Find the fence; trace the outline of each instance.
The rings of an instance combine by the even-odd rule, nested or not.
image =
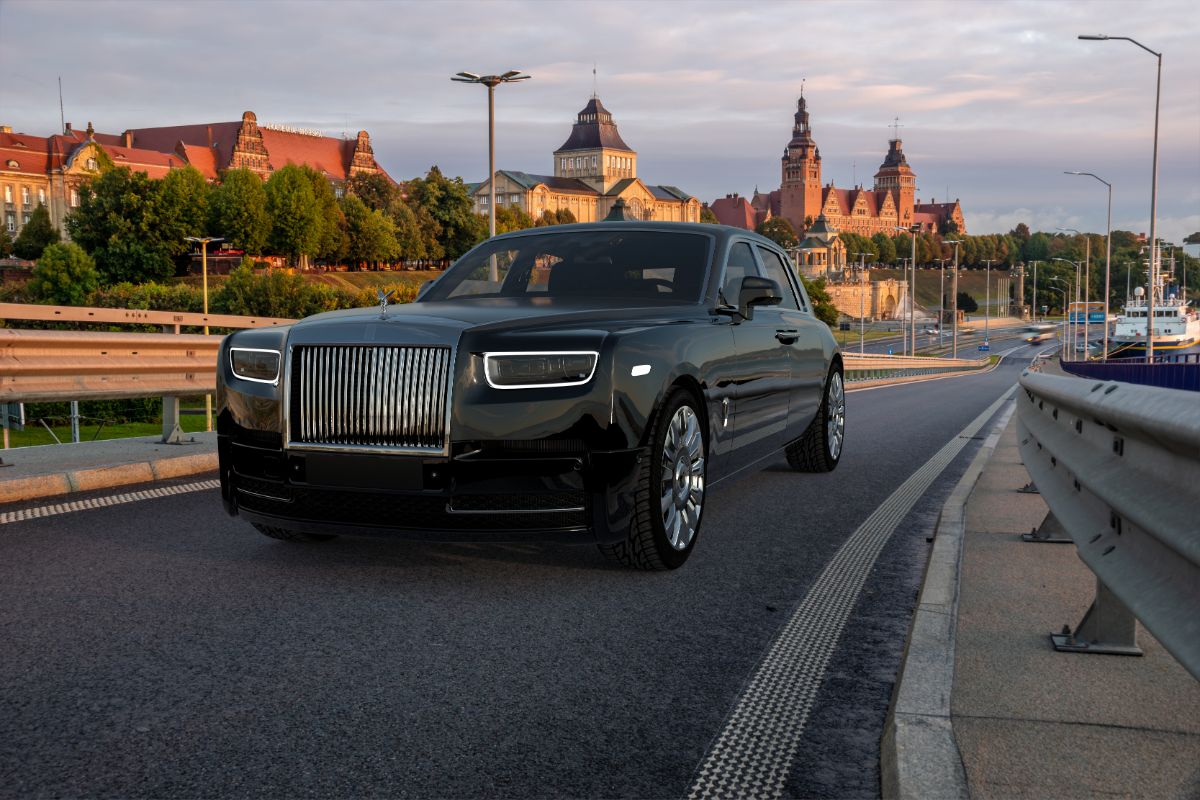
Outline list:
[[[902,356],[878,354],[863,354],[842,352],[845,373],[847,382],[899,378],[976,370],[989,365],[989,359],[965,359],[941,358],[929,356]]]
[[[1200,482],[1200,404],[1193,393],[1124,383],[1082,380],[1025,372],[1019,381],[1024,393],[1018,402],[1018,441],[1025,466],[1052,513],[1075,544],[1081,558],[1097,577],[1097,593],[1092,605],[1077,628],[1052,637],[1058,650],[1137,653],[1135,617],[1195,676],[1200,679],[1200,524],[1196,523]]]
[[[1150,386],[1200,392],[1200,353],[1155,355],[1153,363],[1147,363],[1136,358],[1062,362],[1062,368],[1066,371],[1081,377],[1125,382]]]

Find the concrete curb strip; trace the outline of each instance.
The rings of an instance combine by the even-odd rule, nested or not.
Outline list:
[[[969,798],[965,772],[952,729],[950,709],[954,672],[959,577],[964,534],[967,501],[1015,409],[1015,399],[1002,410],[988,436],[941,510],[934,541],[888,714],[881,744],[881,789],[883,798]]]
[[[217,454],[212,452],[156,459],[148,461],[54,473],[0,481],[0,504],[20,502],[53,496],[169,479],[214,471],[218,468]]]

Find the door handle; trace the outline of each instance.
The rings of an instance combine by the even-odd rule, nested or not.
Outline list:
[[[784,344],[791,344],[798,340],[799,336],[799,332],[795,329],[782,329],[776,331],[775,338]]]

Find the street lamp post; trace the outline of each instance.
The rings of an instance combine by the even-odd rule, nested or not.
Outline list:
[[[1111,218],[1112,196],[1112,184],[1092,173],[1080,171],[1068,171],[1063,174],[1093,177],[1107,187],[1108,200],[1107,207],[1106,238],[1106,255],[1104,301],[1104,323],[1103,346],[1103,358],[1108,359],[1109,337],[1108,329],[1109,324],[1111,265]]]
[[[938,347],[940,348],[943,343],[943,335],[945,304],[945,277],[944,268],[945,262],[950,259],[939,258],[940,272],[939,303],[939,311],[937,328],[938,332]]]
[[[955,249],[954,254],[954,264],[952,276],[952,281],[951,294],[953,295],[952,306],[952,341],[953,357],[957,358],[958,349],[957,344],[958,323],[957,316],[957,306],[958,264],[959,246],[963,240],[943,240],[943,244],[953,244]]]
[[[859,293],[860,295],[860,355],[864,354],[865,350],[865,332],[864,297],[866,289],[865,274],[865,259],[868,254],[863,252],[854,254],[860,256]]]
[[[1152,185],[1150,219],[1150,241],[1151,245],[1150,274],[1150,287],[1147,320],[1146,357],[1147,363],[1153,363],[1153,339],[1155,302],[1154,297],[1157,284],[1157,266],[1155,250],[1156,232],[1156,208],[1159,118],[1161,91],[1162,52],[1155,52],[1131,37],[1100,35],[1079,35],[1078,39],[1093,41],[1120,40],[1128,41],[1156,57],[1157,61],[1156,94],[1152,167]]]
[[[202,254],[202,292],[203,312],[207,318],[208,312],[207,254],[207,244],[214,242],[220,242],[224,241],[223,237],[198,237],[188,236],[184,240],[201,244]],[[206,424],[206,431],[212,432],[212,396],[206,393],[205,398]],[[209,335],[209,327],[206,322],[203,329],[205,335]]]
[[[1085,361],[1089,337],[1090,269],[1090,236],[1075,229],[1063,228],[1057,230],[1072,232],[1085,238],[1085,257],[1082,268],[1083,276],[1082,290],[1084,310],[1084,327]],[[1080,283],[1080,266],[1076,263],[1076,300],[1079,301]]]
[[[1074,300],[1077,304],[1079,296],[1079,284],[1082,268],[1082,264],[1068,259],[1058,258],[1056,257],[1051,260],[1071,264],[1075,267],[1075,280],[1071,283]],[[1073,351],[1078,348],[1074,341],[1078,334],[1078,327],[1077,322],[1072,324],[1069,307],[1066,311],[1066,316],[1072,340],[1072,345]],[[1086,325],[1085,327],[1085,361],[1086,359]],[[1086,321],[1086,309],[1085,311],[1085,323]]]
[[[1066,316],[1064,316],[1064,324],[1060,338],[1062,345],[1062,351],[1065,356],[1067,347],[1067,339]],[[1063,296],[1062,305],[1065,310],[1067,303],[1068,288],[1062,288],[1050,287],[1051,291],[1055,291],[1060,292]],[[1062,282],[1059,278],[1051,276],[1050,282]],[[1060,361],[1065,359],[1060,355]]]
[[[984,259],[985,267],[985,329],[984,344],[990,346],[990,264],[995,262],[995,259]]]
[[[912,355],[916,356],[915,321],[915,297],[916,269],[915,265],[916,257],[916,237],[918,226],[915,225],[909,228],[894,226],[894,230],[909,232],[912,248],[911,262],[912,274],[912,279],[909,289],[909,303],[910,313],[909,325],[912,344]]]
[[[521,74],[520,70],[511,70],[501,75],[488,75],[482,76],[468,72],[460,72],[451,77],[452,81],[485,85],[488,90],[488,136],[489,158],[489,237],[495,237],[496,206],[495,187],[494,109],[494,89],[502,83],[512,83],[529,79],[531,76]],[[497,264],[494,255],[490,261],[489,279],[494,282],[499,280]]]
[[[1033,287],[1032,310],[1032,320],[1035,325],[1037,322],[1037,294],[1038,290],[1037,279],[1037,266],[1039,262],[1037,259],[1029,262],[1033,264]]]

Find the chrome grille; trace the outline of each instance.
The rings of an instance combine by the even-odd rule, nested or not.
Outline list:
[[[290,442],[292,446],[362,447],[440,453],[445,451],[448,386],[452,351],[446,347],[350,346],[296,346],[292,351],[290,414]]]

